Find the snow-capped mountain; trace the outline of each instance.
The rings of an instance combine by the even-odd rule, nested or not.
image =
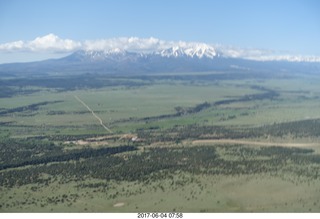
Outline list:
[[[203,58],[214,59],[221,56],[228,58],[233,58],[260,61],[277,61],[300,62],[320,62],[320,56],[312,55],[308,56],[281,52],[272,49],[246,48],[238,48],[233,46],[208,44],[200,42],[176,41],[167,41],[152,37],[147,38],[131,37],[123,37],[104,39],[77,41],[70,39],[63,39],[52,33],[26,42],[22,40],[0,44],[0,52],[11,54],[18,52],[34,54],[38,53],[67,54],[78,51],[86,52],[80,56],[85,57],[91,56],[92,61],[101,61],[112,58],[118,59],[129,55],[129,53],[139,54],[142,56],[153,54],[168,58],[178,58],[182,57],[197,58],[201,59]],[[7,56],[6,60],[11,60]]]
[[[183,49],[179,47],[174,47],[164,50],[161,51],[155,54],[158,54],[164,57],[176,57],[187,56],[187,55]]]
[[[208,58],[212,59],[220,55],[216,50],[215,48],[206,44],[199,44],[189,47],[183,47],[175,46],[168,49],[163,50],[157,53],[164,57],[182,57],[201,58]]]
[[[225,52],[219,48],[214,47],[203,43],[177,43],[168,48],[163,48],[160,46],[155,47],[156,49],[141,50],[132,48],[128,50],[118,47],[101,47],[79,50],[63,58],[37,62],[14,64],[6,64],[0,65],[0,74],[17,73],[17,74],[38,73],[36,74],[64,72],[80,74],[78,73],[89,72],[104,74],[128,74],[166,72],[182,72],[221,71],[252,71],[293,72],[302,72],[306,71],[319,72],[320,66],[320,62],[288,62],[281,59],[276,61],[270,60],[252,60],[240,58],[236,56],[230,56],[231,52]]]
[[[198,44],[191,46],[174,46],[167,49],[159,50],[151,52],[130,52],[124,49],[116,48],[105,50],[83,50],[75,52],[76,55],[84,57],[92,61],[115,60],[127,58],[131,57],[131,60],[133,57],[138,58],[144,58],[154,56],[159,56],[169,58],[173,57],[178,58],[199,58],[197,59],[206,58],[213,59],[222,55],[218,53],[214,47],[204,44]]]

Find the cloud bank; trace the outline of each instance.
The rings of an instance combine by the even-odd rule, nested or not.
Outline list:
[[[154,52],[158,52],[170,48],[195,48],[201,46],[211,46],[221,54],[226,57],[241,58],[263,61],[277,60],[279,61],[283,60],[290,61],[299,61],[320,62],[320,57],[312,56],[296,56],[285,54],[277,54],[277,52],[271,50],[253,49],[245,49],[227,46],[217,45],[209,45],[197,42],[173,41],[165,41],[152,37],[148,38],[128,37],[80,41],[76,41],[69,39],[62,39],[54,34],[52,33],[41,37],[38,37],[30,41],[22,41],[22,40],[1,44],[0,45],[0,53],[19,53],[23,52],[36,54],[37,53],[69,53],[78,50],[87,50],[85,51],[97,50],[108,51],[117,49],[135,52],[141,52],[145,53]]]
[[[82,46],[80,42],[78,42],[68,39],[62,39],[57,36],[53,34],[49,34],[42,37],[38,37],[31,41],[21,41],[23,40],[2,44],[0,44],[0,51],[3,52],[54,52],[52,53],[59,52],[67,52],[74,51],[78,49],[81,49]]]
[[[152,37],[148,38],[126,37],[115,38],[107,39],[91,40],[87,40],[82,42],[69,39],[62,39],[52,33],[41,37],[38,37],[31,41],[21,41],[23,40],[1,44],[0,45],[0,52],[53,52],[51,53],[60,52],[70,52],[78,50],[103,50],[107,51],[109,50],[118,49],[139,52],[150,52],[169,48],[177,44],[185,45],[185,42],[170,42],[157,39]]]

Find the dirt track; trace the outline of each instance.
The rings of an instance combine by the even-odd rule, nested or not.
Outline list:
[[[100,117],[98,117],[90,107],[78,97],[79,96],[74,95],[75,98],[90,111],[94,117],[98,120],[101,126],[110,133],[112,133],[112,132],[108,127],[103,124],[103,122]]]
[[[191,143],[195,145],[204,144],[244,144],[249,145],[268,146],[272,146],[291,147],[311,147],[320,146],[320,143],[287,143],[269,142],[251,141],[247,140],[233,139],[210,139],[206,140],[196,140]]]

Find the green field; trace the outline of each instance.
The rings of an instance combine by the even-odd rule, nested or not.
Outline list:
[[[10,92],[0,99],[0,212],[200,212],[320,212],[320,192],[319,188],[320,172],[320,77],[313,75],[293,75],[289,77],[262,76],[254,79],[245,76],[241,79],[224,78],[214,81],[215,72],[202,73],[178,73],[176,78],[171,74],[164,74],[123,77],[96,75],[103,85],[95,87],[88,82],[75,87],[51,83],[36,86],[27,84],[14,86],[10,79],[0,78],[1,83],[10,85]],[[78,76],[64,79],[76,80]],[[86,75],[89,81],[94,75]],[[109,128],[112,132],[107,131],[103,125]]]

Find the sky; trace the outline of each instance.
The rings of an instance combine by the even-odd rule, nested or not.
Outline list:
[[[201,42],[213,45],[223,45],[230,48],[271,51],[278,54],[320,56],[320,0],[314,0],[112,0],[0,0],[0,63],[22,61],[27,61],[61,56],[68,52],[81,48],[85,44],[110,39],[106,43],[113,39],[134,37],[140,39],[155,39],[167,42]]]

